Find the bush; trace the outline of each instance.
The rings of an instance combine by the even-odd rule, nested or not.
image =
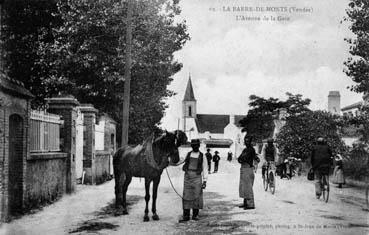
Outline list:
[[[359,144],[355,146],[354,146],[349,153],[347,157],[345,157],[343,163],[344,173],[346,177],[348,176],[353,179],[358,180],[365,180],[367,176],[368,178],[369,176],[369,154],[367,150],[366,149],[364,144]]]

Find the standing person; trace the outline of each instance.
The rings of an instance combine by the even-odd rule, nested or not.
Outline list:
[[[208,172],[210,175],[211,170],[211,166],[212,156],[210,152],[210,150],[208,147],[207,151],[206,155],[205,153],[208,165]]]
[[[233,155],[231,151],[228,152],[227,160],[231,162],[232,160]]]
[[[335,159],[335,165],[336,165],[334,169],[333,178],[334,176],[334,181],[337,185],[338,184],[339,189],[340,188],[342,188],[342,186],[345,182],[343,171],[343,161],[342,157],[343,156],[337,155]]]
[[[241,165],[240,172],[239,195],[240,198],[243,198],[243,204],[239,207],[245,209],[243,210],[255,209],[253,189],[254,177],[253,161],[260,162],[260,160],[257,156],[255,151],[252,145],[252,138],[246,136],[244,140],[246,147],[238,158],[238,161]]]
[[[332,152],[330,148],[325,142],[323,137],[319,137],[317,140],[317,143],[313,148],[311,156],[311,162],[314,173],[316,198],[319,199],[322,193],[321,191],[322,185],[322,180],[323,176],[325,176],[329,174],[329,170],[332,164]]]
[[[214,173],[217,173],[220,159],[220,156],[218,154],[220,153],[217,151],[216,150],[213,157],[214,167]]]
[[[203,195],[202,191],[206,188],[207,176],[207,164],[203,156],[203,153],[199,151],[200,143],[199,139],[192,139],[191,142],[192,151],[188,153],[185,159],[185,163],[183,167],[183,171],[185,171],[184,180],[183,201],[182,199],[183,207],[183,218],[178,222],[185,222],[190,220],[190,210],[192,209],[192,220],[198,220],[199,210],[203,208]]]

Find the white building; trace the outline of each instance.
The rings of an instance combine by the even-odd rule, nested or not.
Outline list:
[[[243,146],[243,138],[245,134],[241,132],[241,128],[238,122],[247,115],[232,115],[210,114],[197,114],[197,101],[194,94],[191,78],[190,76],[182,103],[182,117],[180,123],[181,128],[185,132],[189,139],[201,139],[202,142],[205,148],[210,148],[213,153],[216,149],[220,154],[220,156],[226,157],[226,155],[229,150],[233,153],[234,157],[238,156],[242,150]]]

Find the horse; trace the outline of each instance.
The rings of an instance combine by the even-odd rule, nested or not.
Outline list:
[[[117,150],[113,157],[113,161],[115,184],[115,191],[117,214],[128,214],[126,199],[126,195],[128,187],[133,177],[143,177],[145,180],[145,199],[146,205],[144,213],[144,222],[149,221],[148,211],[148,205],[150,198],[150,188],[151,182],[153,182],[152,201],[152,220],[159,220],[159,217],[156,211],[156,206],[157,192],[163,170],[169,165],[173,165],[179,162],[179,156],[178,147],[187,142],[187,137],[185,133],[177,129],[174,133],[165,131],[165,133],[154,140],[153,136],[145,141],[143,145],[139,145],[135,147],[126,146]]]

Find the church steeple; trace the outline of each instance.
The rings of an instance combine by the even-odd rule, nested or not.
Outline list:
[[[183,101],[196,101],[194,94],[194,93],[191,80],[191,76],[189,73],[189,78],[186,89]]]
[[[189,77],[185,93],[182,103],[183,109],[183,117],[186,118],[195,118],[197,110],[196,109],[196,100],[194,94],[191,78],[191,75],[189,75]]]

